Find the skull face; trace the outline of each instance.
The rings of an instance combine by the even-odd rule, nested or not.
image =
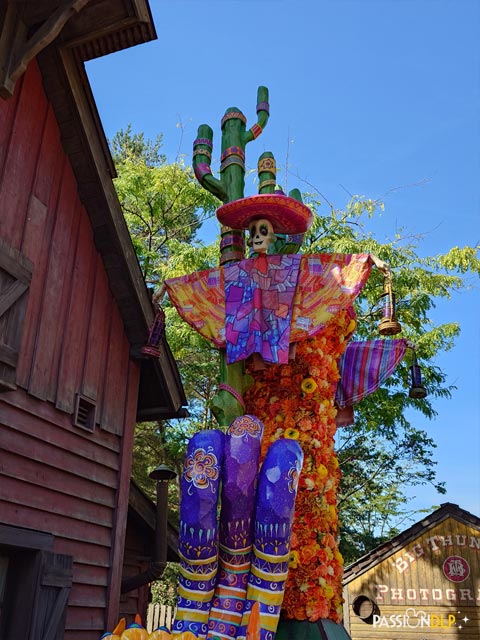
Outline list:
[[[248,243],[255,253],[267,253],[270,246],[275,242],[276,238],[272,225],[268,219],[258,219],[251,222],[249,226],[249,231],[250,235]]]

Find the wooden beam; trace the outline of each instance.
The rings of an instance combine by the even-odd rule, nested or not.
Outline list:
[[[5,99],[12,97],[17,79],[24,73],[29,62],[34,58],[58,36],[68,20],[86,6],[90,0],[65,0],[38,28],[29,38],[28,30],[20,15],[19,11],[12,3],[8,3],[4,13],[2,28],[0,36],[0,96]]]
[[[21,548],[41,550],[53,550],[54,536],[48,533],[40,532],[8,525],[0,524],[0,544],[12,547]]]

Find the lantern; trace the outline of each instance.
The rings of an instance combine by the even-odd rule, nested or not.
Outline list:
[[[413,351],[413,357],[412,366],[410,367],[411,383],[411,387],[409,391],[409,397],[416,399],[422,399],[426,397],[427,393],[425,388],[422,383],[421,369],[418,363],[415,351]]]
[[[392,289],[392,282],[391,275],[389,272],[384,278],[382,299],[383,297],[383,303],[382,318],[379,327],[379,331],[380,335],[385,336],[395,335],[401,332],[402,329],[400,323],[396,320],[395,295]]]
[[[159,348],[165,333],[165,314],[161,307],[157,306],[154,320],[150,328],[147,344],[142,349],[142,353],[145,355],[158,358],[160,356],[160,352]]]

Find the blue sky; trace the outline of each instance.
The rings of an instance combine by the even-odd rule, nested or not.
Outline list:
[[[343,207],[352,193],[385,200],[385,213],[375,221],[374,231],[379,240],[391,237],[401,227],[405,234],[423,235],[419,255],[437,255],[454,246],[474,245],[480,242],[480,40],[480,3],[476,0],[203,0],[150,0],[159,40],[87,63],[87,70],[107,137],[128,125],[152,138],[162,132],[166,156],[172,161],[181,153],[190,161],[191,147],[200,123],[212,125],[217,153],[220,146],[220,120],[227,107],[236,105],[245,112],[250,125],[255,121],[256,87],[266,85],[270,92],[270,120],[262,136],[247,147],[247,165],[253,168],[262,151],[272,150],[281,169],[276,180],[283,186],[307,191],[310,182],[337,207]],[[454,349],[440,357],[436,364],[446,370],[449,382],[459,387],[451,400],[436,401],[437,419],[429,422],[417,415],[413,419],[435,439],[438,479],[447,482],[447,496],[440,496],[430,487],[416,489],[413,508],[427,508],[449,500],[480,516],[480,305],[479,282],[472,279],[472,289],[438,305],[435,314],[439,322],[461,322],[462,333]],[[252,183],[245,194],[256,192]]]

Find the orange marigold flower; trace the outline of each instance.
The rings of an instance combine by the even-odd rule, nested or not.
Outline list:
[[[302,564],[309,564],[312,559],[316,557],[317,554],[320,549],[319,545],[315,543],[315,544],[305,546],[300,549],[300,557]]]
[[[284,437],[288,439],[298,440],[300,434],[298,430],[293,428],[289,428],[285,430]]]
[[[295,421],[292,416],[288,415],[290,416],[286,416],[284,420],[284,425],[285,429],[289,429],[291,430],[295,428]]]
[[[329,613],[329,606],[326,599],[321,596],[314,600],[311,605],[307,606],[306,612],[309,620],[312,621],[316,621],[321,618],[327,618]]]

